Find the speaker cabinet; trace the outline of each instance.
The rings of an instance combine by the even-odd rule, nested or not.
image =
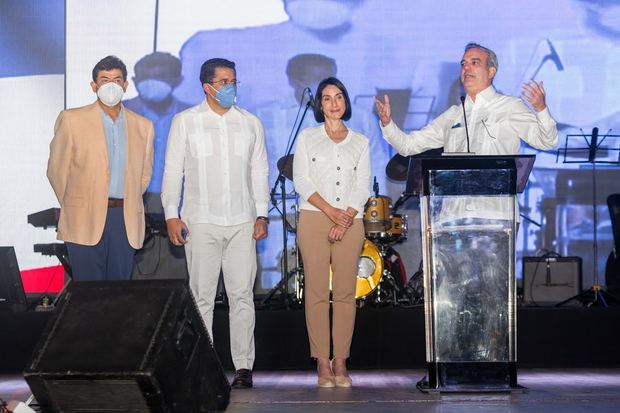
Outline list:
[[[25,294],[22,283],[21,276],[15,252],[13,247],[0,247],[0,310],[7,309],[15,312],[27,310],[27,303]]]
[[[549,305],[559,303],[578,294],[582,291],[582,261],[580,257],[550,257],[546,258],[538,257],[523,257],[523,292],[525,304],[540,305]]]
[[[25,379],[44,412],[206,412],[226,409],[229,399],[230,387],[201,317],[186,282],[182,280],[152,280],[154,281],[73,282],[69,285],[33,353],[24,374]]]

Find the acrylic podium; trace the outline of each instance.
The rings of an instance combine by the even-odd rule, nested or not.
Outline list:
[[[425,158],[410,158],[407,192],[420,195],[423,256],[427,377],[418,383],[418,389],[427,392],[482,392],[511,391],[521,388],[517,385],[515,243],[518,213],[516,195],[523,191],[535,159],[534,155],[510,156],[448,156]]]

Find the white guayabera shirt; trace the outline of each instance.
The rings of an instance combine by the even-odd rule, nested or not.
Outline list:
[[[183,191],[182,219],[195,223],[204,223],[227,226],[255,221],[257,216],[267,216],[269,194],[267,178],[268,168],[262,124],[256,116],[236,106],[232,106],[225,114],[221,116],[211,110],[206,100],[200,104],[177,114],[172,121],[167,146],[161,198],[166,219],[179,217],[178,211]]]
[[[519,153],[522,139],[536,149],[546,150],[554,148],[557,144],[558,139],[556,123],[547,108],[534,114],[520,99],[499,94],[492,85],[477,95],[475,102],[468,96],[465,101],[465,107],[470,143],[470,151],[478,155],[515,155]],[[430,149],[443,147],[445,152],[467,152],[467,144],[462,105],[454,105],[422,129],[408,134],[404,133],[392,122],[381,129],[384,137],[402,156],[414,155]],[[476,218],[505,219],[512,205],[490,197],[480,199],[472,198],[466,201],[444,203],[441,220],[448,220],[458,218]]]

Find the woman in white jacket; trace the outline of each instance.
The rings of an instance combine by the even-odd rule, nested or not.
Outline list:
[[[331,77],[322,81],[317,88],[314,115],[317,122],[323,122],[318,126],[304,129],[300,135],[294,159],[294,185],[300,196],[300,217],[297,236],[304,263],[306,321],[312,357],[317,359],[318,383],[319,387],[349,387],[353,384],[346,368],[355,320],[355,291],[359,254],[365,238],[362,217],[365,204],[369,196],[370,174],[369,141],[365,136],[349,129],[344,122],[351,118],[351,103],[345,87],[338,79]],[[333,319],[330,333],[329,307],[330,301],[330,263],[333,271],[332,285]],[[330,335],[333,340],[333,359],[330,364]]]

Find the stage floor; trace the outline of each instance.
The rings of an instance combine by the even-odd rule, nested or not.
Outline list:
[[[467,394],[427,395],[416,390],[415,383],[425,374],[425,370],[367,370],[350,372],[354,382],[353,389],[320,389],[316,387],[316,377],[313,371],[259,371],[254,374],[255,388],[250,390],[233,390],[227,413],[250,413],[341,412],[356,412],[373,413],[377,412],[456,413],[484,412],[571,413],[592,412],[601,413],[620,412],[620,369],[519,369],[519,384],[528,388],[524,393],[504,394]],[[30,394],[28,387],[20,376],[0,376],[0,397],[6,400],[12,397],[21,400],[26,400]]]

